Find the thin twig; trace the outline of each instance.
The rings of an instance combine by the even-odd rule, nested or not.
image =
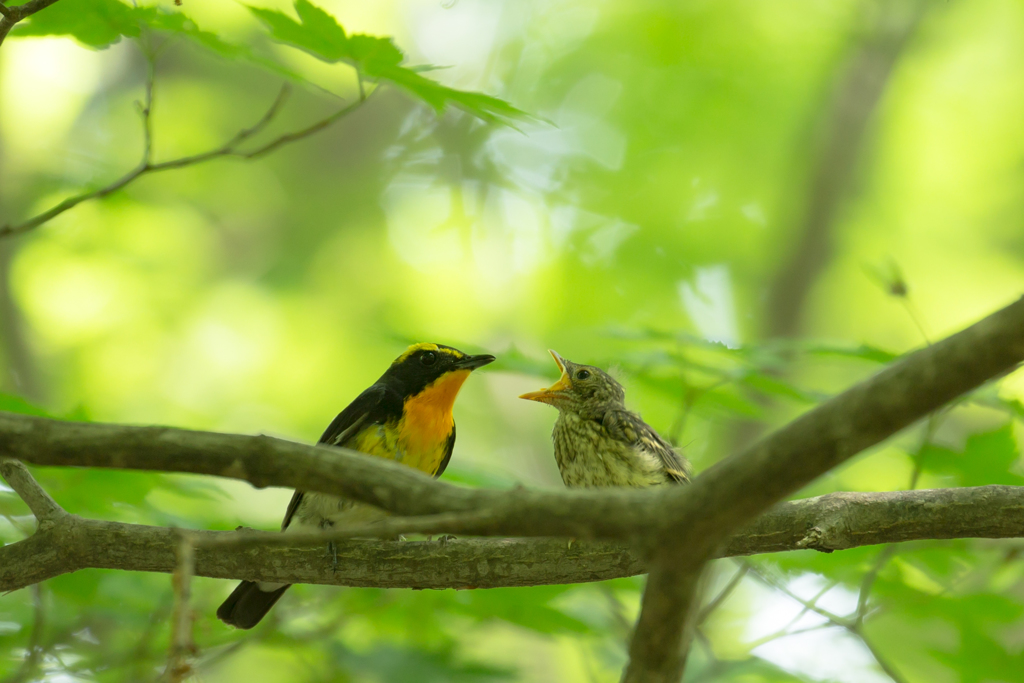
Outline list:
[[[40,584],[36,584],[31,587],[34,607],[34,620],[30,639],[26,649],[26,656],[21,666],[10,677],[3,679],[2,683],[24,683],[35,680],[44,652],[42,641],[46,620],[46,614],[44,598]]]
[[[858,632],[857,634],[868,649],[884,673],[895,683],[906,683],[906,679],[898,672],[894,669],[888,661],[879,651],[870,639],[866,638],[863,634]]]
[[[779,631],[752,642],[748,644],[749,649],[753,650],[769,642],[779,639],[802,634],[821,630],[827,628],[840,628],[838,625],[828,623],[824,624],[819,624],[790,631],[788,628]]]
[[[698,615],[697,622],[699,624],[703,623],[728,597],[739,584],[751,568],[748,563],[744,563],[735,573],[727,584],[714,599],[710,601]]]
[[[254,159],[259,158],[274,151],[279,147],[312,135],[328,127],[340,119],[346,116],[364,104],[368,100],[362,99],[341,109],[324,119],[296,132],[285,134],[265,145],[249,151],[244,152],[232,150],[227,154],[247,159]]]
[[[600,587],[608,602],[613,618],[621,633],[627,636],[631,633],[633,626],[632,620],[627,617],[625,606],[612,587],[607,584],[601,584]]]
[[[818,601],[836,586],[838,582],[830,582],[808,601],[797,600],[802,603],[802,610],[781,628],[772,634],[770,634],[748,644],[748,648],[752,650],[759,646],[776,639],[820,628],[824,625],[817,625],[793,631],[790,630],[805,616],[816,607]],[[845,628],[840,624],[829,620],[824,626]]]
[[[0,458],[0,473],[11,487],[29,507],[40,525],[67,514],[39,484],[24,465],[19,461],[8,458]]]
[[[193,635],[193,614],[190,606],[191,590],[191,581],[194,571],[194,540],[191,534],[183,531],[177,551],[178,566],[172,580],[174,589],[175,601],[172,617],[172,630],[167,667],[164,676],[169,683],[181,683],[191,674],[192,668],[189,659],[196,651]]]
[[[0,238],[27,232],[46,223],[56,217],[84,202],[104,197],[122,189],[143,175],[195,165],[219,158],[234,157],[251,160],[259,158],[276,150],[280,147],[310,136],[327,128],[365,103],[376,89],[372,90],[366,97],[344,107],[321,120],[300,130],[285,134],[251,150],[238,149],[241,144],[263,130],[277,115],[290,93],[289,87],[285,84],[271,106],[255,125],[241,131],[223,145],[212,150],[167,161],[154,163],[150,160],[152,147],[152,134],[149,129],[151,117],[151,106],[144,107],[144,155],[141,163],[107,186],[70,197],[51,208],[19,224],[7,224],[0,228]],[[147,102],[151,97],[151,85],[147,84]]]
[[[867,612],[868,597],[879,574],[884,567],[895,553],[896,549],[896,545],[887,545],[879,554],[872,568],[867,572],[863,578],[859,592],[857,606],[852,626],[856,629],[860,630]]]
[[[139,167],[146,168],[151,164],[153,147],[152,120],[152,113],[156,66],[156,59],[151,49],[147,45],[145,52],[147,59],[147,74],[144,88],[145,92],[145,102],[139,106],[143,125],[143,155]]]
[[[796,594],[786,586],[784,582],[779,581],[762,572],[752,564],[746,561],[744,563],[749,567],[751,575],[757,578],[767,585],[778,590],[797,602],[804,606],[805,610],[809,610],[823,617],[834,625],[849,629],[852,625],[851,621],[821,608],[816,605],[816,600],[812,601],[806,600]]]
[[[363,78],[361,69],[358,64],[355,67],[360,98],[361,101],[365,101],[367,96],[365,90]]]
[[[58,0],[32,0],[18,6],[8,7],[0,2],[0,14],[4,15],[0,19],[0,46],[12,28],[16,23],[55,3]]]
[[[792,599],[804,605],[805,609],[812,611],[827,619],[832,625],[841,627],[859,638],[869,650],[881,669],[896,683],[904,683],[904,679],[879,652],[877,648],[865,634],[863,630],[862,618],[858,619],[862,607],[859,600],[858,610],[852,619],[845,619],[820,608],[811,601],[804,600],[790,590],[784,583],[778,582],[762,574],[754,567],[752,574],[771,586],[779,590]],[[870,582],[865,583],[870,591]],[[862,595],[866,595],[862,585]]]

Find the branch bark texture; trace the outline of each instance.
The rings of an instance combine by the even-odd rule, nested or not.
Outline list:
[[[688,486],[645,491],[502,491],[472,490],[440,482],[398,464],[339,449],[297,444],[267,437],[248,437],[161,428],[69,423],[0,413],[0,454],[41,465],[88,466],[202,473],[247,480],[260,487],[273,484],[337,495],[376,505],[398,515],[417,516],[467,512],[462,533],[496,536],[561,536],[630,542],[656,571],[658,590],[647,590],[631,651],[644,655],[631,660],[626,680],[674,681],[682,670],[682,636],[701,566],[755,518],[823,473],[987,381],[1013,370],[1024,358],[1024,298],[943,341],[920,350],[812,410],[741,453],[710,468]],[[829,532],[816,524],[804,527],[799,542],[810,548],[826,542]],[[60,556],[66,546],[47,545],[39,553]],[[684,589],[669,588],[673,571]]]
[[[7,6],[0,3],[0,37],[0,46],[10,31],[18,22],[55,3],[58,0],[31,0],[31,1],[20,5],[12,6]]]
[[[232,543],[241,533],[230,531],[189,531],[195,547],[195,575],[213,578],[366,587],[431,589],[465,589],[591,582],[640,574],[647,570],[647,562],[626,544],[606,541],[577,541],[570,545],[563,539],[542,538],[458,539],[447,542],[354,540],[336,542],[339,562],[335,571],[324,550],[327,535],[320,544],[282,545],[288,537],[275,532],[245,532],[245,543]],[[807,549],[833,551],[874,544],[935,539],[1024,537],[1024,487],[987,486],[971,488],[882,493],[838,493],[780,504],[733,537],[718,555],[724,557]],[[14,590],[66,573],[92,568],[171,573],[177,569],[181,530],[87,519],[66,514],[27,539],[0,548],[0,591]],[[256,544],[249,542],[253,534],[273,543]]]

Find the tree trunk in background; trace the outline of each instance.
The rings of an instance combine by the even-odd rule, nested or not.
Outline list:
[[[800,335],[806,307],[812,289],[830,262],[834,251],[834,235],[840,213],[865,143],[867,129],[897,62],[924,17],[928,4],[917,0],[905,2],[872,3],[867,8],[876,13],[870,26],[841,63],[834,79],[834,86],[815,128],[820,134],[809,169],[805,203],[792,250],[782,261],[773,281],[769,284],[762,327],[764,339],[794,338]],[[739,451],[758,437],[764,429],[763,423],[748,420],[733,428],[729,452]],[[768,408],[769,400],[755,395],[754,400]]]
[[[12,294],[10,278],[11,265],[19,246],[19,238],[0,240],[0,352],[2,367],[0,374],[0,387],[3,391],[21,396],[35,402],[43,402],[44,394],[36,369],[34,357],[24,335],[24,320]],[[6,157],[3,136],[0,132],[0,226],[18,217],[21,203],[4,192],[4,188],[9,188],[13,186],[7,177],[5,165]]]
[[[916,2],[895,2],[874,6],[878,13],[871,28],[854,48],[837,75],[835,88],[822,116],[819,128],[822,137],[810,169],[805,207],[793,250],[783,262],[769,288],[764,325],[764,338],[795,337],[799,335],[805,306],[812,288],[832,258],[834,232],[842,205],[858,162],[868,126],[898,60],[924,15],[926,5]]]

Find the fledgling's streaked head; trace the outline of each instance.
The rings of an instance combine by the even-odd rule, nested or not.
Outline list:
[[[548,388],[524,394],[519,397],[552,405],[561,411],[568,411],[583,414],[602,414],[609,405],[624,406],[625,393],[623,387],[606,372],[594,366],[578,364],[563,358],[553,350],[549,351],[561,371],[560,379]]]

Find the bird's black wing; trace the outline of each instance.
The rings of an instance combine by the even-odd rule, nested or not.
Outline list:
[[[401,400],[397,399],[397,415],[394,397],[383,384],[374,384],[355,399],[332,421],[317,443],[345,447],[355,434],[368,425],[381,424],[391,418],[395,418],[401,415]],[[304,495],[303,491],[296,491],[289,504],[282,522],[282,530],[287,528]]]
[[[447,441],[445,455],[436,472],[433,474],[434,478],[439,478],[445,470],[451,458],[453,452],[456,436],[456,431],[455,424],[453,423],[451,432]]]
[[[673,447],[652,428],[644,422],[640,416],[627,410],[609,410],[604,416],[602,423],[613,437],[634,446],[638,446],[657,457],[668,477],[677,483],[684,484],[690,482],[690,467],[688,461],[677,453]]]

